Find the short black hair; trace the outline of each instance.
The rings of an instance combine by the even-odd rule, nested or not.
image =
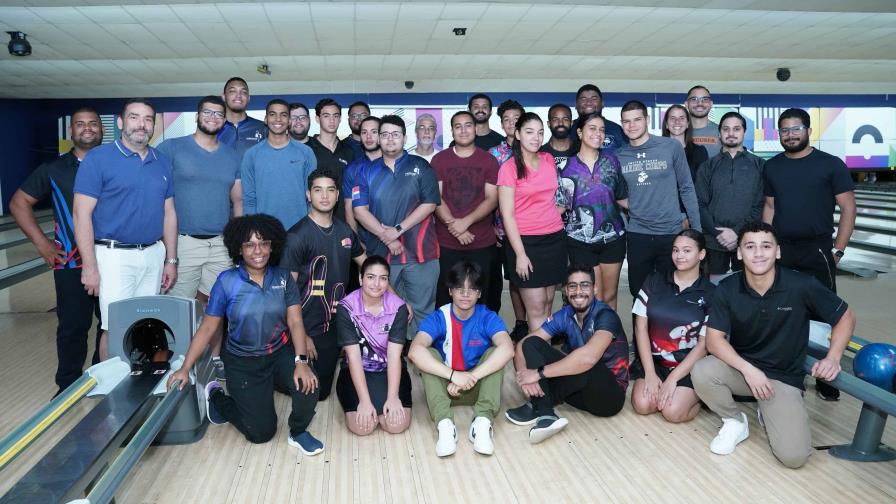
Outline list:
[[[584,273],[588,275],[592,283],[595,281],[595,276],[593,268],[586,266],[582,264],[572,264],[567,268],[566,283],[573,274],[580,273]]]
[[[274,105],[283,105],[289,111],[289,104],[284,99],[276,98],[271,100],[266,104],[265,109],[265,115],[269,112],[271,107]]]
[[[552,112],[556,109],[564,109],[570,114],[570,118],[571,120],[572,110],[568,105],[561,103],[557,103],[549,107],[548,114],[548,121],[550,121],[550,119]]]
[[[465,260],[455,262],[446,275],[445,285],[450,289],[463,288],[465,283],[469,283],[470,287],[478,290],[482,289],[483,279],[482,268],[477,264],[471,261]]]
[[[810,116],[805,110],[797,108],[788,108],[781,113],[777,122],[779,129],[781,124],[784,119],[793,118],[800,119],[803,125],[807,128],[811,128]]]
[[[148,99],[144,98],[127,98],[122,107],[121,117],[124,119],[127,108],[132,104],[141,104],[147,106],[152,110],[154,115],[156,111],[155,107]]]
[[[576,99],[577,101],[581,94],[586,91],[592,91],[597,93],[599,97],[603,100],[603,96],[601,91],[596,85],[592,84],[585,84],[578,89],[576,93]]]
[[[223,89],[224,89],[225,92],[227,88],[233,81],[241,82],[247,89],[248,91],[249,87],[248,84],[244,78],[237,76],[235,76],[230,78],[226,81]]]
[[[622,106],[621,113],[634,110],[641,110],[646,117],[648,114],[647,108],[644,103],[638,100],[629,100]]]
[[[377,123],[377,125],[378,129],[382,122],[380,118],[376,116],[371,115],[363,119],[359,125],[359,126],[364,124],[365,122],[372,121]]]
[[[740,245],[746,233],[766,232],[771,234],[774,238],[776,243],[778,242],[778,237],[775,228],[770,224],[760,221],[754,221],[746,224],[739,230],[737,244]]]
[[[271,240],[271,253],[268,265],[278,264],[286,239],[286,232],[282,223],[276,218],[267,214],[252,214],[231,219],[224,228],[223,235],[223,240],[229,256],[235,264],[240,264],[242,257],[242,243],[250,241],[253,234],[264,240]]]
[[[319,117],[324,107],[329,106],[334,106],[338,109],[340,114],[342,109],[338,102],[331,98],[323,98],[316,103],[315,108],[316,115]]]
[[[695,85],[689,89],[686,96],[690,96],[691,93],[695,90],[699,89],[703,89],[711,98],[711,93],[707,87],[703,85]]]
[[[730,118],[735,118],[739,119],[741,123],[744,130],[746,130],[747,126],[746,120],[739,112],[733,111],[729,111],[722,116],[719,121],[719,131],[721,132],[722,123],[726,120]]]
[[[357,106],[362,106],[367,110],[368,116],[371,112],[369,105],[365,102],[360,100],[354,102],[348,106],[347,110],[351,110],[353,108]]]
[[[401,130],[403,135],[406,135],[406,126],[404,120],[400,117],[396,115],[386,115],[381,118],[380,125],[381,128],[383,125],[390,124],[399,126]]]
[[[362,277],[366,273],[369,268],[375,265],[383,266],[386,270],[388,275],[392,272],[388,261],[383,257],[379,255],[370,255],[363,262],[359,269],[359,273]]]
[[[466,110],[462,110],[453,114],[449,122],[449,123],[453,129],[454,122],[457,117],[462,116],[469,116],[471,120],[475,121],[475,119],[472,114],[472,113]]]
[[[499,105],[497,109],[497,113],[498,117],[503,119],[505,113],[511,110],[518,110],[521,115],[525,113],[524,107],[518,102],[514,100],[510,99],[504,101]]]
[[[294,103],[290,103],[288,108],[290,112],[299,108],[303,109],[307,112],[310,112],[309,111],[308,107],[304,104],[300,102],[292,102]]]
[[[226,109],[226,105],[220,96],[214,95],[209,95],[200,99],[197,104],[197,114],[203,110],[205,104],[208,103],[221,106],[221,107]]]
[[[337,183],[337,190],[338,188],[338,180],[337,175],[333,173],[331,169],[324,167],[318,167],[310,173],[307,179],[307,187],[310,191],[314,181],[320,178],[329,178]]]
[[[473,101],[479,99],[483,99],[487,100],[489,104],[489,108],[493,107],[492,106],[492,102],[491,98],[487,95],[483,93],[477,93],[470,97],[468,104],[468,111],[472,108]]]

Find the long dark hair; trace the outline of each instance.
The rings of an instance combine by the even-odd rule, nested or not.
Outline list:
[[[581,141],[581,135],[579,135],[579,130],[584,131],[584,128],[587,123],[596,118],[600,118],[606,127],[606,121],[602,114],[597,112],[592,112],[579,117],[577,121],[577,126],[575,134],[579,137],[579,151],[581,151],[581,146],[584,144]],[[599,146],[597,150],[600,154],[601,147]]]
[[[514,141],[512,147],[512,156],[515,162],[516,168],[517,180],[527,177],[527,171],[525,163],[523,159],[522,150],[520,141]],[[543,125],[544,124],[539,115],[533,112],[524,112],[519,118],[516,123],[516,132],[519,133],[525,123],[533,120],[537,121]]]
[[[685,130],[685,137],[684,148],[688,162],[692,159],[694,151],[693,135],[689,113],[685,107],[681,105],[675,104],[667,108],[664,114],[662,124],[662,136],[667,137],[671,137],[671,133],[667,126],[668,114],[675,109],[680,110],[685,114],[687,126]]]
[[[698,247],[698,252],[706,249],[706,241],[705,236],[701,232],[691,228],[680,231],[676,236],[676,240],[679,237],[685,237],[694,241]],[[704,257],[700,261],[698,269],[700,277],[709,278],[708,263],[708,258]]]

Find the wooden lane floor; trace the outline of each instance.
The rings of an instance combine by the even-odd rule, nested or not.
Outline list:
[[[434,454],[436,431],[427,411],[419,377],[412,371],[414,405],[412,427],[400,436],[379,432],[363,438],[349,434],[335,394],[320,404],[310,430],[327,445],[324,453],[308,458],[286,444],[289,402],[283,394],[275,396],[280,426],[274,441],[252,446],[230,426],[210,426],[204,439],[195,445],[151,447],[117,494],[118,503],[184,503],[403,502],[448,503],[479,501],[492,503],[563,502],[738,502],[756,500],[771,502],[891,502],[896,500],[896,463],[856,463],[837,459],[817,450],[803,469],[785,469],[772,456],[752,405],[743,405],[750,422],[751,436],[729,457],[711,455],[707,446],[719,427],[718,418],[705,410],[691,423],[672,425],[655,416],[637,416],[628,404],[616,417],[600,420],[563,405],[557,411],[571,420],[568,429],[538,446],[528,445],[526,428],[512,425],[501,416],[495,420],[495,455],[487,458],[474,453],[467,437],[472,408],[455,409],[459,441],[456,455],[440,460]],[[40,309],[53,299],[51,274],[32,279],[33,284],[9,295],[25,313],[0,313],[0,436],[4,435],[53,396],[55,314]],[[840,292],[856,310],[859,322],[856,333],[868,339],[896,343],[891,295],[896,289],[896,276],[885,274],[872,281],[838,276]],[[837,404],[818,400],[809,379],[806,400],[812,422],[814,446],[849,443],[859,414],[860,403],[846,394]],[[94,399],[85,399],[5,470],[0,478],[0,496],[88,411]],[[503,389],[502,410],[524,401],[507,367]],[[896,427],[891,419],[882,441],[896,447]],[[624,282],[620,290],[619,307],[632,305]],[[621,318],[628,327],[631,319],[624,313]]]

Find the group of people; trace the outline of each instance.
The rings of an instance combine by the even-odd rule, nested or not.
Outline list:
[[[810,146],[811,119],[803,109],[786,109],[777,120],[783,153],[766,162],[743,147],[748,121],[736,111],[724,114],[717,125],[708,119],[713,99],[705,86],[690,88],[684,103],[665,110],[662,137],[649,133],[649,107],[635,99],[622,105],[621,126],[602,116],[603,96],[597,85],[585,84],[575,95],[575,111],[561,102],[548,109],[549,142],[544,142],[545,120],[511,99],[497,106],[504,135],[488,128],[493,106],[488,95],[476,94],[450,120],[451,145],[436,152],[437,122],[429,115],[416,119],[416,148],[406,152],[407,126],[399,115],[372,116],[366,102],[355,102],[346,109],[351,136],[337,138],[343,106],[327,97],[313,107],[321,133],[310,137],[310,108],[275,98],[266,104],[264,122],[247,116],[250,94],[245,79],[229,78],[222,93],[198,100],[195,133],[150,147],[157,110],[145,99],[127,99],[118,121],[122,137],[104,145],[98,113],[85,106],[71,115],[72,151],[38,168],[15,194],[10,206],[17,221],[54,272],[59,322],[57,383],[61,391],[81,375],[92,317],[100,320],[94,362],[105,358],[109,303],[158,292],[198,299],[206,313],[181,367],[170,378],[181,382],[208,346],[219,377],[206,385],[207,413],[213,423],[229,422],[253,443],[267,442],[276,434],[275,389],[292,397],[288,442],[310,456],[323,451],[323,444],[307,430],[317,404],[335,390],[351,432],[403,432],[410,425],[412,398],[407,358],[421,375],[427,406],[438,433],[437,455],[454,454],[458,437],[451,406],[472,404],[474,415],[467,435],[477,453],[493,454],[493,422],[500,411],[504,367],[513,360],[516,383],[530,400],[504,412],[510,423],[530,426],[529,441],[542,442],[569,423],[554,410],[561,402],[598,416],[615,416],[624,406],[630,380],[633,410],[679,423],[696,417],[702,402],[722,417],[722,428],[709,447],[726,455],[748,435],[748,422],[732,395],[754,396],[776,457],[791,468],[804,464],[811,448],[802,393],[809,318],[833,325],[830,352],[810,373],[820,380],[832,381],[855,323],[850,308],[836,295],[835,268],[849,240],[856,215],[852,181],[842,161]],[[632,297],[634,362],[617,309],[618,282],[625,258]],[[51,196],[56,223],[55,240],[48,240],[34,218],[32,206]],[[506,278],[515,319],[510,331],[498,314]],[[838,392],[818,381],[821,397],[836,401]],[[831,237],[835,202],[842,210],[835,241]],[[553,312],[556,288],[560,288],[564,306]]]

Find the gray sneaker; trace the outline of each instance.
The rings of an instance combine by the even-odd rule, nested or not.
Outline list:
[[[541,416],[536,419],[535,426],[530,429],[529,434],[530,443],[535,444],[539,443],[545,440],[564,429],[569,424],[567,419],[554,416]]]
[[[531,425],[535,423],[537,419],[533,405],[529,401],[518,407],[505,410],[505,417],[512,423],[522,426]]]

